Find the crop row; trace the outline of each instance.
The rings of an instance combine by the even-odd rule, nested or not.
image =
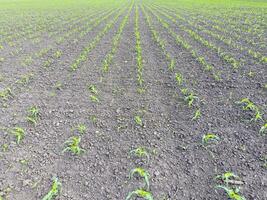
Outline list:
[[[200,118],[201,114],[198,101],[199,99],[197,95],[189,88],[187,87],[186,80],[181,72],[177,71],[173,75],[179,88],[179,93],[182,95],[185,102],[188,106],[190,108],[195,106],[195,110],[194,115],[191,120],[196,120]],[[151,20],[149,16],[146,12],[144,8],[142,6],[142,10],[145,15],[146,20],[152,35],[152,37],[159,47],[164,55],[168,63],[168,69],[172,72],[174,71],[175,65],[175,61],[172,57],[170,53],[167,51],[165,47],[166,45],[165,41],[161,38],[159,34],[155,29],[152,24]]]
[[[158,8],[163,8],[168,12],[172,13],[175,12],[175,13],[180,12],[184,14],[186,16],[182,18],[188,19],[192,19],[193,23],[198,24],[204,24],[205,26],[210,28],[224,35],[230,35],[233,39],[238,40],[245,41],[248,45],[249,43],[249,47],[257,45],[259,42],[260,38],[258,38],[256,42],[253,36],[249,37],[248,37],[244,34],[247,30],[248,29],[243,30],[239,30],[242,23],[237,22],[237,26],[233,27],[228,25],[232,23],[230,22],[236,21],[236,20],[232,20],[225,22],[221,22],[221,21],[214,18],[214,12],[212,12],[212,18],[210,13],[203,11],[205,12],[205,16],[203,17],[199,11],[195,10],[190,11],[190,9],[186,9],[187,13],[185,14],[183,10],[176,11],[178,10],[176,9],[170,9],[170,8],[155,6]],[[221,17],[224,19],[229,18],[229,16],[225,16],[227,17]],[[198,13],[197,17],[194,13]],[[239,18],[235,16],[236,19],[238,19]],[[257,51],[257,47],[256,46],[256,50],[253,51]],[[202,19],[200,18],[204,18],[204,20]]]
[[[1,99],[6,100],[10,97],[14,95],[14,90],[19,88],[22,85],[17,83],[24,82],[24,85],[29,82],[29,78],[28,77],[27,82],[23,81],[25,78],[26,77],[30,76],[32,78],[35,73],[34,70],[24,75],[22,75],[22,78],[18,79],[20,80],[15,82],[11,84],[10,84],[4,89],[0,92],[1,96],[0,95]],[[53,57],[43,62],[43,67],[50,67],[53,62],[52,58],[53,59],[58,59],[61,57],[62,53],[59,49],[54,49],[51,47],[47,48],[45,48],[36,53],[33,53],[33,55],[35,55],[37,59],[46,55],[50,52],[53,54]],[[98,17],[94,22],[93,20],[93,24],[90,24],[89,28],[86,29],[87,33],[92,30],[102,22],[111,16],[115,11],[111,13],[109,13],[103,17],[102,16]],[[25,66],[33,64],[33,60],[34,61],[32,56],[29,56],[24,60]],[[85,36],[85,32],[83,32],[83,35],[78,37],[83,37]],[[63,41],[64,40],[60,41],[63,42]]]
[[[246,53],[257,60],[261,62],[266,63],[267,61],[267,57],[263,55],[259,52],[255,51],[249,47],[244,46],[237,43],[232,39],[223,35],[219,34],[204,28],[203,26],[199,25],[195,22],[192,22],[187,19],[176,13],[172,13],[175,11],[171,10],[167,10],[178,19],[186,23],[191,26],[194,30],[199,30],[204,33],[218,40],[231,47]],[[201,38],[197,40],[199,40],[204,42],[204,45],[209,42],[206,41],[203,41]],[[188,33],[188,29],[182,27],[182,29],[187,31]],[[196,35],[196,33],[192,33],[190,34]],[[199,36],[194,36],[199,38],[201,36],[197,35]],[[169,15],[168,17],[170,18],[171,16]],[[208,44],[207,44],[209,46],[213,46]],[[175,23],[178,24],[178,22]]]
[[[195,58],[198,63],[202,66],[204,71],[210,72],[210,73],[215,80],[220,81],[221,79],[220,75],[220,71],[216,70],[213,65],[209,64],[204,57],[200,56],[196,51],[184,38],[177,34],[172,30],[170,25],[164,20],[161,18],[149,8],[148,8],[162,26],[163,27],[167,30],[170,35],[175,39],[176,43],[191,54],[193,58]]]

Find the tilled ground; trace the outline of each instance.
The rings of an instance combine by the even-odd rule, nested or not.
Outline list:
[[[244,66],[240,71],[234,72],[230,66],[219,58],[215,52],[209,50],[191,38],[174,24],[170,27],[178,34],[183,36],[195,49],[222,71],[223,82],[218,82],[211,78],[192,57],[190,53],[176,44],[175,40],[145,6],[147,12],[160,35],[167,43],[166,48],[175,59],[176,67],[173,72],[168,70],[168,64],[162,52],[153,39],[143,12],[139,8],[139,23],[143,61],[143,75],[145,90],[142,94],[138,93],[134,26],[135,28],[135,8],[131,10],[128,21],[123,31],[118,48],[108,73],[102,73],[102,62],[111,49],[112,39],[118,30],[120,24],[127,11],[125,6],[123,13],[96,46],[89,54],[87,60],[74,72],[69,72],[69,67],[82,50],[105,26],[118,13],[114,13],[79,40],[70,39],[57,46],[63,53],[59,59],[54,59],[49,68],[43,68],[43,60],[49,59],[52,55],[47,55],[41,60],[35,60],[33,65],[26,67],[25,72],[34,71],[34,75],[29,84],[18,89],[11,99],[4,101],[0,111],[2,125],[9,127],[22,126],[26,131],[25,137],[19,145],[14,142],[14,138],[5,131],[1,131],[0,145],[9,144],[8,150],[0,153],[0,192],[8,199],[15,200],[30,199],[41,199],[51,187],[51,178],[56,175],[62,183],[62,191],[57,199],[82,200],[80,199],[111,200],[125,199],[128,193],[141,185],[142,180],[137,178],[129,179],[129,171],[138,166],[142,166],[150,172],[151,191],[155,199],[164,200],[170,199],[199,200],[210,199],[217,200],[228,199],[223,191],[214,189],[218,183],[214,177],[227,171],[232,171],[239,175],[243,182],[240,189],[248,200],[262,200],[267,198],[266,188],[267,186],[266,169],[261,159],[266,153],[266,138],[258,133],[260,126],[246,121],[247,113],[242,111],[234,102],[249,96],[258,105],[262,105],[262,109],[266,114],[266,91],[258,86],[266,82],[266,67],[237,52],[227,49],[236,57],[244,60]],[[185,104],[178,91],[174,76],[177,71],[182,72],[188,84],[200,97],[202,117],[197,121],[192,120],[193,112]],[[86,151],[78,157],[68,153],[63,153],[64,143],[69,137],[80,134],[72,128],[78,124],[86,124],[86,134],[81,135],[81,147]],[[1,63],[1,74],[12,77],[0,83],[3,88],[11,82],[13,73],[23,74],[24,70],[19,65],[20,57]],[[150,150],[150,160],[146,163],[131,157],[129,152],[141,145]],[[202,135],[210,132],[217,134],[220,138],[219,143],[210,147],[208,152],[201,144]],[[40,109],[40,119],[35,127],[26,121],[27,109],[34,104]],[[97,85],[99,102],[92,102],[88,90],[90,84]],[[253,79],[242,75],[251,69],[259,70]],[[136,125],[134,119],[137,114],[143,117],[143,127]],[[25,47],[25,52],[36,51],[37,46],[30,45]],[[54,85],[58,82],[62,83],[61,90],[55,90]],[[52,40],[37,45],[53,44]],[[7,65],[14,66],[10,72]],[[92,117],[97,119],[92,123]]]

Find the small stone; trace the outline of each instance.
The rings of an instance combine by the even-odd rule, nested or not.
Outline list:
[[[159,171],[155,171],[154,174],[155,176],[159,176],[160,174],[160,172]]]

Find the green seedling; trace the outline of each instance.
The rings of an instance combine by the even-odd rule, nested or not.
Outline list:
[[[205,66],[204,69],[206,71],[213,71],[214,69],[215,68],[211,65],[207,64],[203,65]]]
[[[49,68],[51,66],[52,62],[51,60],[46,60],[48,61],[45,61],[43,66],[46,68]]]
[[[7,145],[6,143],[2,145],[2,151],[5,152],[7,151],[9,147],[8,144]]]
[[[224,174],[216,176],[216,179],[221,179],[227,184],[231,178],[237,178],[239,177],[232,172],[225,172]]]
[[[74,154],[79,155],[86,150],[83,149],[79,147],[81,146],[79,146],[81,141],[81,138],[78,136],[74,136],[70,138],[63,144],[67,147],[63,150],[63,153],[67,151],[69,151],[73,153]]]
[[[55,91],[51,91],[49,94],[50,97],[52,97],[56,96],[56,92]]]
[[[188,89],[187,88],[183,88],[182,87],[181,92],[183,95],[187,95],[188,91]]]
[[[183,77],[182,74],[178,73],[176,73],[175,76],[176,81],[179,86],[181,85],[183,81]]]
[[[242,106],[243,104],[242,109],[246,111],[247,110],[255,110],[255,104],[247,98],[242,98],[244,99],[240,99],[242,100],[236,103],[238,104],[242,104]]]
[[[194,114],[194,118],[193,116],[192,120],[197,120],[201,117],[201,113],[200,109],[197,109]]]
[[[263,114],[259,111],[258,107],[256,107],[255,114],[254,113],[254,118],[252,118],[256,121],[261,120],[263,120],[262,115]]]
[[[8,88],[4,89],[4,90],[0,92],[0,98],[4,100],[6,100],[12,95],[11,88]]]
[[[55,86],[53,87],[57,90],[61,90],[62,88],[62,83],[60,82],[56,82]]]
[[[33,75],[32,73],[28,74],[27,74],[23,76],[22,76],[18,82],[21,84],[25,85],[29,83],[30,79],[34,76]]]
[[[143,147],[139,147],[135,149],[131,151],[130,150],[130,154],[134,154],[134,156],[141,158],[146,157],[148,162],[149,160],[149,154],[145,148]]]
[[[176,60],[172,59],[169,65],[169,70],[172,71],[174,70],[175,66],[175,61]]]
[[[221,139],[216,135],[211,133],[206,133],[208,134],[203,135],[202,139],[202,143],[205,145],[207,145],[211,143],[212,142],[217,142]]]
[[[192,92],[188,93],[184,98],[185,102],[187,102],[189,109],[191,107],[193,103],[198,97]]]
[[[26,58],[25,59],[23,62],[24,67],[26,65],[27,66],[31,64],[32,64],[33,60],[31,56],[30,56]]]
[[[99,101],[98,97],[94,95],[90,95],[90,98],[92,102],[98,103]]]
[[[142,72],[140,72],[137,77],[137,81],[139,85],[139,87],[143,87],[144,80],[142,76]]]
[[[29,164],[29,160],[23,159],[19,161],[23,166],[24,164],[24,166]]]
[[[56,51],[54,54],[55,59],[56,58],[60,58],[62,56],[62,52],[60,51]]]
[[[70,66],[71,70],[72,71],[76,71],[78,68],[78,64],[76,63],[74,63]]]
[[[142,117],[138,115],[137,114],[134,118],[135,123],[140,126],[144,125],[143,124],[142,119]]]
[[[129,193],[127,197],[126,196],[126,200],[128,200],[132,199],[133,196],[137,196],[145,199],[146,200],[153,200],[153,197],[151,193],[145,190],[141,189],[138,189],[134,191]]]
[[[219,82],[220,81],[222,81],[221,74],[221,72],[214,72],[213,75],[214,79]]]
[[[249,77],[251,78],[255,76],[255,72],[254,72],[250,70],[248,74]]]
[[[254,121],[263,120],[262,115],[262,113],[261,113],[259,108],[250,100],[247,98],[242,98],[244,99],[240,99],[242,100],[236,103],[239,104],[243,105],[242,106],[242,108],[244,111],[251,110],[249,111],[254,111],[254,117],[250,120],[256,120]]]
[[[95,85],[91,85],[87,88],[89,89],[91,93],[96,94],[98,94],[98,92]]]
[[[42,199],[43,200],[50,200],[55,199],[55,197],[59,195],[62,185],[61,182],[59,182],[58,178],[54,177],[53,179],[53,183],[51,189]]]
[[[223,189],[227,194],[230,199],[235,200],[245,200],[245,197],[241,196],[239,193],[239,189],[235,188],[237,189],[231,189],[227,187],[219,185],[217,186],[216,187],[216,188]]]
[[[138,87],[137,91],[140,95],[141,94],[145,93],[145,88],[143,87]]]
[[[109,70],[109,65],[108,60],[104,60],[102,67],[102,71],[105,73],[107,73]]]
[[[23,128],[19,127],[16,127],[12,129],[11,128],[10,133],[12,134],[16,137],[16,141],[18,145],[24,137],[25,135],[25,130]]]
[[[239,176],[236,175],[232,172],[225,172],[225,173],[221,175],[217,175],[215,178],[215,179],[219,179],[223,181],[226,185],[227,186],[230,184],[228,183],[233,184],[243,184],[243,182],[241,182]]]
[[[86,131],[86,126],[83,124],[78,124],[76,128],[77,128],[77,129],[80,134],[84,134]]]
[[[93,115],[88,118],[94,123],[98,122],[97,121],[97,117],[94,115]]]
[[[259,132],[261,133],[259,134],[266,134],[267,132],[267,123],[266,123],[261,127]]]
[[[147,188],[148,191],[149,189],[149,180],[150,174],[144,169],[140,167],[136,168],[131,171],[129,178],[130,176],[130,180],[135,174],[137,174],[141,177],[144,178]]]
[[[29,121],[29,122],[34,124],[35,125],[36,125],[40,114],[39,112],[39,108],[38,110],[37,106],[32,106],[28,111],[27,121]]]

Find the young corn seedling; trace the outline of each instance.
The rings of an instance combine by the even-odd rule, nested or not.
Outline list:
[[[225,183],[228,188],[229,183],[230,184],[242,185],[244,183],[240,180],[239,176],[236,175],[232,172],[226,172],[221,175],[217,175],[215,178],[215,179],[219,179],[220,180],[224,182],[222,183]]]
[[[9,147],[8,144],[4,144],[0,147],[3,147],[1,148],[3,152],[6,152],[7,151]]]
[[[34,124],[35,126],[37,123],[38,119],[40,115],[39,110],[37,107],[38,106],[32,106],[28,111],[27,121],[29,121],[29,122]]]
[[[181,92],[183,95],[187,95],[188,91],[188,89],[187,88],[183,88],[182,87]]]
[[[176,73],[175,76],[176,81],[179,86],[183,83],[183,78],[182,74],[178,73]]]
[[[141,158],[146,157],[148,162],[149,162],[149,154],[147,150],[143,147],[139,147],[135,149],[131,151],[130,150],[130,154],[132,154],[137,157]]]
[[[240,99],[242,100],[236,103],[239,104],[243,105],[242,106],[242,109],[246,111],[247,110],[254,110],[255,108],[255,104],[247,98],[242,98],[244,99]]]
[[[19,127],[16,127],[12,129],[11,128],[10,133],[12,134],[16,137],[16,141],[18,145],[24,137],[25,135],[25,130],[23,128]]]
[[[48,68],[52,65],[52,61],[50,60],[46,60],[48,61],[45,61],[43,65],[45,68]]]
[[[72,71],[76,71],[78,67],[78,64],[76,63],[74,63],[70,66],[71,70]]]
[[[153,200],[153,198],[152,194],[148,191],[142,189],[138,189],[134,191],[129,193],[127,197],[126,196],[126,200],[128,200],[132,199],[133,196],[137,196],[145,199],[146,200]]]
[[[97,96],[95,95],[90,95],[90,98],[92,102],[97,103],[99,102],[99,100]]]
[[[203,135],[202,139],[202,143],[201,146],[206,150],[207,150],[211,157],[214,158],[214,155],[212,151],[208,148],[210,144],[215,143],[217,143],[220,139],[219,137],[214,134],[210,133],[206,133],[208,134]]]
[[[23,75],[18,82],[19,83],[24,85],[28,84],[30,80],[33,76],[33,74],[31,73],[29,74]]]
[[[189,108],[193,105],[193,102],[197,99],[199,98],[192,92],[189,93],[184,97],[184,101],[187,103]]]
[[[135,123],[140,126],[144,125],[143,124],[142,119],[142,117],[138,115],[137,114],[134,118]]]
[[[97,117],[94,115],[90,116],[89,117],[90,121],[95,124],[97,121]]]
[[[51,189],[42,199],[43,200],[52,200],[57,196],[59,195],[62,185],[60,181],[59,182],[58,178],[54,177],[53,179],[53,183]]]
[[[61,90],[62,88],[62,83],[60,82],[56,82],[55,86],[53,87],[57,90]]]
[[[169,70],[172,71],[174,70],[175,66],[175,61],[176,60],[172,59],[169,65]]]
[[[54,57],[58,59],[59,58],[62,56],[62,52],[61,51],[57,51],[54,53]]]
[[[7,88],[2,91],[0,91],[0,98],[4,100],[6,100],[12,95],[11,88]]]
[[[95,94],[99,94],[98,93],[97,89],[95,85],[89,85],[88,88],[89,89],[91,93]]]
[[[267,123],[265,123],[261,128],[259,132],[261,133],[259,134],[266,134],[267,132]]]
[[[192,120],[197,120],[201,117],[201,113],[200,109],[197,109],[194,114],[194,118],[193,116]]]
[[[244,99],[240,99],[242,100],[236,103],[239,104],[243,105],[242,106],[242,109],[245,111],[249,110],[254,112],[254,117],[250,120],[256,120],[254,121],[263,120],[262,115],[262,114],[259,109],[251,100],[247,98],[242,98]]]
[[[146,184],[147,190],[149,190],[149,185],[150,187],[149,182],[149,180],[150,174],[144,169],[140,167],[133,169],[130,174],[129,178],[131,179],[135,174],[137,174],[144,179],[144,180]]]
[[[221,74],[221,72],[217,71],[218,72],[213,72],[213,78],[217,81],[219,82],[222,81]]]
[[[255,72],[254,72],[250,70],[248,73],[248,76],[251,78],[255,76]]]
[[[221,189],[223,189],[227,194],[230,199],[235,200],[246,200],[245,197],[241,196],[239,193],[239,189],[235,188],[237,189],[233,189],[223,186],[219,185],[217,186],[216,187],[216,188]]]
[[[78,124],[76,127],[78,131],[80,134],[84,134],[86,131],[86,126],[83,124]]]
[[[216,135],[211,133],[206,133],[208,134],[203,135],[202,139],[202,143],[203,145],[207,145],[211,143],[212,142],[217,142],[221,139]]]
[[[79,147],[81,146],[79,146],[81,141],[81,138],[78,136],[74,136],[70,138],[63,144],[67,147],[63,150],[63,153],[67,151],[69,151],[76,155],[79,155],[86,150],[83,149]]]
[[[102,71],[106,73],[109,71],[109,65],[108,58],[105,60],[104,61],[102,67]],[[110,54],[109,56],[111,56]]]
[[[138,94],[142,94],[145,93],[146,89],[143,87],[138,87],[137,90]]]
[[[263,120],[262,115],[262,114],[259,109],[260,108],[256,107],[255,114],[254,113],[254,118],[252,120],[258,121],[259,120]]]

